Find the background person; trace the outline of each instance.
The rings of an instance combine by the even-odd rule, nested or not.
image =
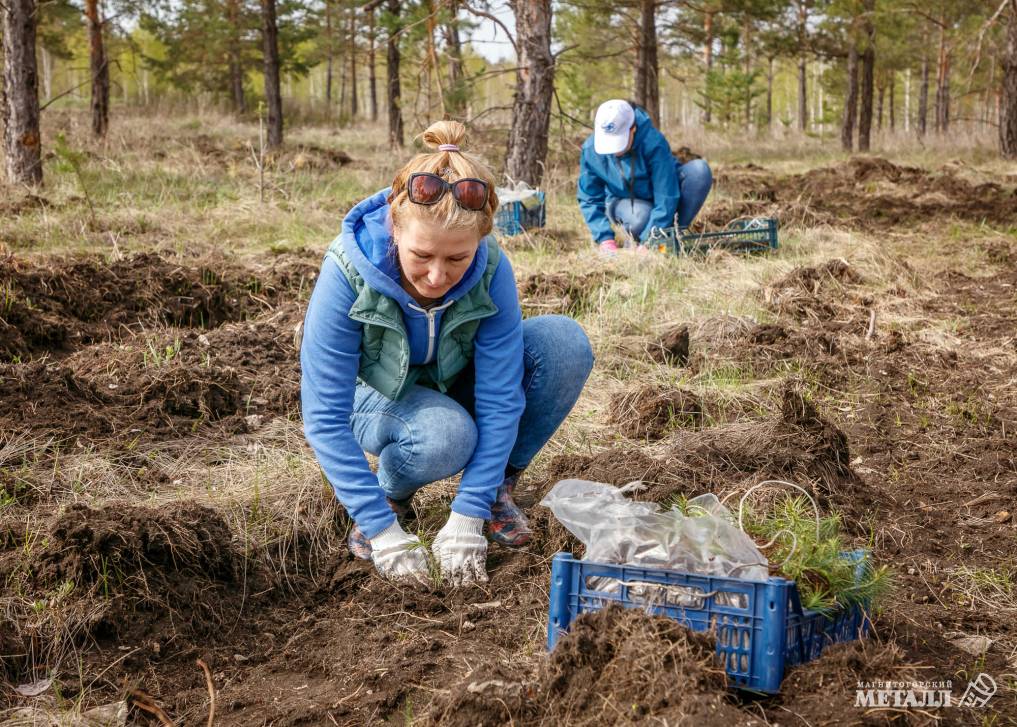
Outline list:
[[[464,471],[447,524],[437,533],[432,550],[444,576],[455,585],[486,580],[484,521],[493,540],[513,547],[527,543],[531,534],[526,519],[511,497],[517,478],[573,408],[593,364],[592,349],[578,323],[564,316],[540,316],[523,321],[512,267],[490,234],[497,203],[492,175],[480,160],[462,152],[466,129],[459,122],[444,121],[433,124],[421,137],[435,151],[417,155],[399,171],[392,186],[357,204],[344,219],[341,234],[328,250],[306,314],[301,350],[302,382],[301,397],[305,434],[329,482],[355,523],[347,541],[354,556],[371,559],[384,577],[429,583],[428,563],[417,535],[405,532],[398,518],[409,511],[413,494],[424,485]],[[380,458],[377,476],[370,470],[364,449]]]
[[[712,172],[704,160],[696,159],[684,164],[674,157],[667,140],[643,109],[626,101],[615,99],[602,103],[596,112],[594,133],[584,142],[581,153],[577,198],[586,223],[595,241],[605,253],[614,253],[618,249],[612,223],[620,225],[643,249],[654,228],[665,229],[676,225],[683,230],[688,228],[703,205],[712,186]]]

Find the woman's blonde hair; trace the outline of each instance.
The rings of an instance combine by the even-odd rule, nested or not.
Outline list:
[[[468,142],[466,127],[458,121],[444,120],[433,123],[421,136],[423,143],[435,151],[416,155],[396,175],[389,198],[393,226],[399,228],[411,218],[421,219],[451,229],[476,229],[481,238],[491,232],[498,203],[493,176],[482,159],[464,151]],[[417,172],[428,172],[439,176],[450,183],[463,178],[476,178],[487,182],[489,191],[487,203],[483,209],[474,211],[461,208],[451,194],[447,193],[439,202],[433,205],[415,204],[408,199],[407,186],[410,175]],[[454,145],[460,147],[459,151],[439,151],[440,145]]]

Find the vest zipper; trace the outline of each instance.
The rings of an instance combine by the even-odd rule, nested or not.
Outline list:
[[[443,311],[453,304],[456,300],[452,300],[430,309],[425,309],[410,303],[407,305],[414,310],[423,313],[427,317],[428,325],[428,343],[427,352],[423,364],[425,365],[430,363],[435,352],[436,334],[435,320],[436,314]]]

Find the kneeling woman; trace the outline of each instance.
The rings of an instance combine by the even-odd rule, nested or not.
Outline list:
[[[397,175],[392,186],[357,204],[344,219],[341,234],[327,253],[306,314],[301,354],[303,419],[306,436],[336,494],[355,522],[347,542],[355,556],[371,560],[383,576],[428,583],[428,563],[417,536],[406,532],[397,519],[408,511],[414,493],[425,485],[464,471],[447,523],[438,533],[431,548],[446,580],[456,585],[487,580],[485,520],[492,540],[510,546],[524,545],[531,538],[527,520],[511,499],[517,478],[573,408],[594,362],[589,341],[578,323],[564,316],[540,316],[523,321],[511,264],[490,234],[497,203],[492,176],[480,160],[461,151],[466,129],[455,121],[433,123],[422,138],[435,152],[416,155]],[[363,449],[379,457],[377,476],[370,470]]]

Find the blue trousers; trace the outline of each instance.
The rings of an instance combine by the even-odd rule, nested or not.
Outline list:
[[[388,399],[369,386],[357,385],[351,422],[354,435],[363,449],[379,457],[378,482],[389,497],[398,500],[406,499],[423,486],[454,475],[466,467],[479,439],[473,415],[473,393],[476,373],[471,365],[447,394],[416,385],[398,402]],[[551,437],[574,406],[593,367],[593,354],[588,338],[577,322],[565,316],[547,315],[523,320],[525,408],[519,423],[518,435],[508,460],[509,467],[516,471],[524,469]]]
[[[678,167],[680,193],[677,214],[679,227],[687,229],[703,206],[713,183],[712,171],[704,160],[696,159],[684,164],[675,163]],[[609,201],[606,211],[609,218],[613,223],[621,225],[632,237],[638,240],[648,222],[653,205],[653,200],[629,199],[614,199]]]

